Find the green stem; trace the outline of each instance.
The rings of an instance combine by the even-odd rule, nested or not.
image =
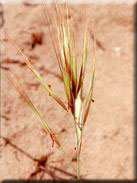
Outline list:
[[[77,153],[78,151],[77,156],[77,179],[80,179],[80,154],[79,150],[80,150],[78,146],[77,147]]]
[[[77,158],[77,178],[79,181],[80,177],[80,156],[81,142],[81,134],[82,136],[81,132],[82,132],[80,128],[77,124],[77,122],[75,119],[75,126],[76,140],[76,144]]]

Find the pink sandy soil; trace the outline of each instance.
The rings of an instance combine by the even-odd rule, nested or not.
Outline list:
[[[97,52],[96,75],[94,95],[95,102],[92,105],[88,119],[84,131],[83,143],[81,155],[81,177],[87,179],[134,179],[134,79],[134,5],[119,4],[98,5],[96,4],[87,6],[87,16],[95,20],[97,43]],[[75,143],[74,126],[72,117],[59,106],[56,103],[40,86],[38,82],[30,71],[26,66],[22,57],[15,48],[14,49],[8,40],[2,38],[1,55],[2,80],[1,81],[1,133],[2,137],[0,145],[1,147],[1,158],[0,162],[1,166],[0,176],[0,180],[9,179],[59,179],[63,178],[68,179],[75,179],[76,173],[76,162]],[[4,27],[12,39],[15,40],[26,56],[32,60],[33,65],[49,83],[61,98],[66,101],[63,84],[60,78],[60,75],[48,29],[49,22],[44,19],[43,5],[15,4],[13,5],[4,5],[3,9],[4,21]],[[50,126],[57,135],[66,153],[65,154],[56,147],[51,147],[51,142],[50,138],[44,131],[39,122],[39,120],[27,105],[22,100],[12,85],[6,79],[5,74],[8,69],[18,76],[18,80],[22,83],[27,93],[35,104],[43,114]],[[70,10],[70,18],[73,22],[73,30],[76,36],[77,56],[80,59],[81,37],[85,24],[85,16],[82,5],[71,5]],[[88,88],[89,80],[91,77],[91,63],[93,54],[91,50],[89,54],[89,60],[86,72],[85,87],[85,92]],[[55,26],[54,10],[50,5],[50,13]],[[36,41],[36,37],[40,39]]]

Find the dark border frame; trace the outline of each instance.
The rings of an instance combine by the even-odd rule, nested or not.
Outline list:
[[[79,180],[5,180],[1,182],[4,183],[136,183],[136,180],[112,180],[114,179],[110,180],[112,179],[104,180],[92,180],[83,179]]]

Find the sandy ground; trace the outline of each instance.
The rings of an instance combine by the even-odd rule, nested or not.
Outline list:
[[[95,19],[95,23],[97,40],[97,54],[96,75],[94,95],[94,103],[90,112],[84,131],[83,145],[81,156],[81,177],[87,179],[134,179],[134,73],[134,18],[133,14],[134,10],[133,5],[125,5],[127,4],[115,5],[111,4],[107,5],[98,5],[94,4],[87,7],[87,16]],[[76,175],[75,142],[74,129],[72,117],[59,106],[55,102],[41,87],[31,72],[26,66],[22,57],[18,52],[7,40],[3,39],[1,49],[1,66],[2,70],[1,91],[1,133],[2,137],[1,144],[1,158],[0,162],[1,166],[0,177],[1,180],[8,179],[59,179],[63,178],[70,179],[75,179]],[[48,29],[49,22],[45,21],[44,17],[43,6],[39,5],[20,4],[18,5],[4,5],[3,9],[4,21],[4,27],[10,36],[18,45],[22,50],[32,61],[33,66],[41,73],[61,98],[66,101],[64,93],[63,83],[60,79],[59,71],[55,57]],[[17,75],[27,93],[48,121],[50,126],[56,133],[66,153],[65,154],[56,147],[52,148],[50,138],[43,130],[38,118],[33,114],[31,110],[21,99],[16,91],[7,80],[4,74],[8,70]],[[73,22],[73,30],[76,36],[77,50],[77,57],[80,58],[80,42],[81,34],[84,30],[85,18],[82,5],[70,6],[70,18]],[[88,82],[91,77],[91,61],[92,51],[89,55],[89,65],[86,70],[85,91],[88,87]],[[54,9],[49,7],[52,21],[54,25]],[[36,41],[36,37],[41,39]]]

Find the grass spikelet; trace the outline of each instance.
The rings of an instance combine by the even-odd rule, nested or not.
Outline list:
[[[80,154],[82,142],[82,138],[83,130],[90,108],[93,94],[94,81],[95,77],[95,63],[96,59],[95,55],[96,53],[95,36],[94,39],[94,49],[93,68],[93,72],[91,76],[90,88],[84,101],[82,98],[83,98],[83,89],[86,66],[86,64],[88,59],[89,45],[88,47],[89,41],[89,35],[88,28],[86,27],[84,35],[83,44],[83,49],[82,54],[81,63],[79,71],[78,72],[77,65],[77,58],[73,56],[76,55],[73,50],[72,47],[72,38],[70,30],[69,24],[66,19],[66,23],[62,23],[59,28],[59,44],[61,57],[60,62],[62,66],[61,68],[63,75],[63,80],[65,88],[66,95],[68,100],[68,106],[71,110],[71,112],[74,118],[75,129],[76,135],[76,139],[77,159],[77,176],[79,180],[80,178]]]
[[[46,3],[42,0],[46,20],[50,23],[49,27],[49,31],[54,50],[57,62],[59,67],[63,82],[64,86],[64,91],[67,99],[68,107],[66,107],[64,103],[53,91],[46,82],[33,67],[28,59],[22,52],[15,43],[15,42],[11,40],[9,36],[6,33],[5,35],[14,47],[18,50],[25,60],[26,64],[35,76],[36,78],[54,100],[67,111],[69,111],[72,115],[74,120],[74,124],[76,137],[77,164],[77,178],[80,179],[80,155],[82,143],[83,130],[88,116],[91,105],[93,94],[95,75],[96,49],[96,44],[95,33],[89,29],[89,21],[86,21],[86,26],[85,31],[83,34],[83,42],[81,54],[82,55],[79,63],[81,68],[78,67],[78,59],[76,56],[75,50],[73,47],[75,44],[71,30],[71,24],[69,21],[69,7],[66,3],[64,7],[65,7],[67,15],[66,18],[62,14],[62,10],[61,6],[54,1],[53,6],[55,7],[55,11],[59,16],[59,20],[56,21],[57,28],[57,32],[58,44],[55,38],[54,34],[51,20]],[[85,98],[83,100],[84,84],[84,80],[86,72],[86,66],[88,59],[90,36],[93,38],[93,45],[94,51],[93,49],[94,56],[92,62],[92,66],[91,79],[88,92]],[[55,142],[59,147],[60,145],[55,135],[48,126],[47,122],[44,121],[40,114],[26,94],[15,84],[12,79],[12,82],[16,88],[22,96],[32,109],[40,118],[42,122],[54,143]],[[85,10],[86,13],[86,7]]]

